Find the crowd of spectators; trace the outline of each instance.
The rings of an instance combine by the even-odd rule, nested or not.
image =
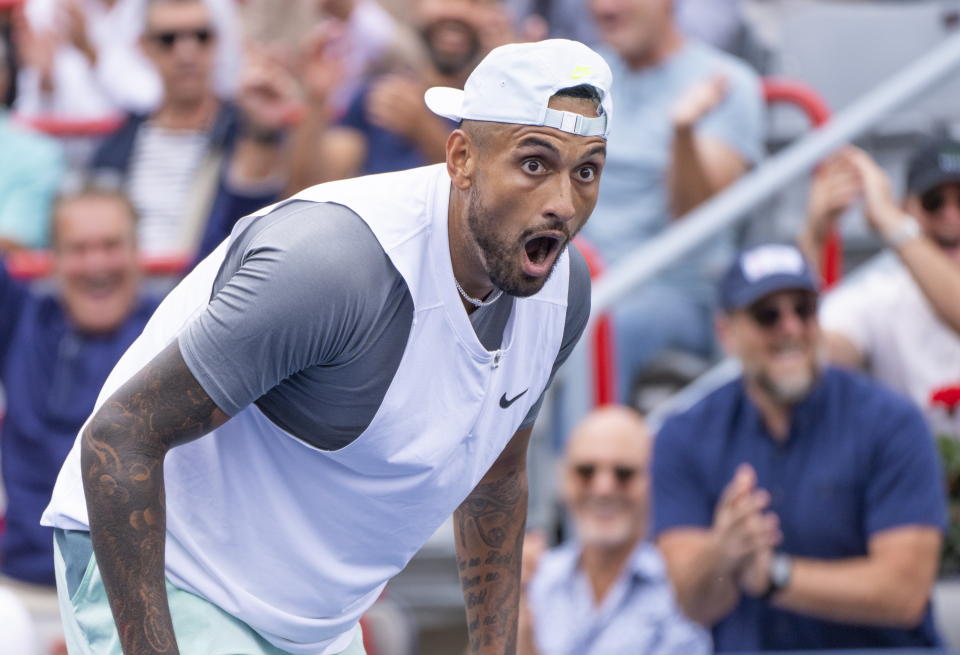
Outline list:
[[[740,0],[287,0],[279,12],[276,0],[0,0],[0,382],[3,392],[0,455],[7,508],[0,543],[0,624],[25,626],[0,637],[0,651],[58,652],[58,628],[51,531],[38,525],[59,468],[111,367],[144,326],[158,302],[144,291],[141,258],[166,258],[191,266],[218,247],[240,218],[316,183],[440,162],[452,123],[428,111],[422,95],[429,86],[461,86],[481,56],[502,43],[553,37],[576,38],[598,48],[613,69],[616,107],[599,202],[583,234],[610,267],[762,163],[766,124],[759,75],[733,54],[745,30]],[[717,650],[922,646],[940,644],[931,618],[930,595],[945,523],[942,484],[931,432],[960,435],[960,416],[937,409],[936,394],[960,380],[960,144],[944,136],[919,144],[907,167],[905,198],[895,201],[888,177],[865,152],[849,147],[824,162],[813,174],[808,213],[793,246],[769,245],[740,253],[736,234],[724,232],[618,303],[612,311],[620,406],[596,411],[572,431],[560,459],[561,499],[573,537],[552,549],[538,532],[527,536],[519,653],[699,653]],[[642,416],[628,408],[644,371],[676,350],[710,362],[726,353],[741,361],[743,375],[651,433]],[[894,253],[888,262],[821,300],[816,274],[827,236],[858,201],[870,225]],[[5,260],[22,250],[49,250],[54,285],[28,286],[8,273]],[[110,128],[86,139],[90,156],[71,157],[71,143],[29,127],[79,121]]]

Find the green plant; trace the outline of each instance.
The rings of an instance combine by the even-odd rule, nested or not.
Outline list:
[[[938,445],[944,469],[947,490],[948,512],[948,525],[942,553],[940,576],[960,576],[960,441],[947,436],[939,436]]]

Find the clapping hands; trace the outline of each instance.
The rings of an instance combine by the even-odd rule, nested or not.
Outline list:
[[[771,499],[767,491],[758,487],[756,472],[749,464],[742,464],[723,492],[715,512],[711,537],[715,548],[725,568],[735,576],[741,589],[749,595],[758,596],[764,593],[769,583],[769,565],[775,548],[782,539],[778,517],[768,510]]]

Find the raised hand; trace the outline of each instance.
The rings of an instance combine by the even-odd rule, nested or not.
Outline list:
[[[889,178],[876,162],[865,152],[857,148],[850,148],[849,158],[852,166],[858,176],[863,195],[864,207],[864,212],[868,222],[876,232],[885,237],[893,233],[906,219],[906,215],[897,203],[893,194]]]
[[[705,116],[716,108],[726,96],[729,84],[726,76],[722,73],[715,73],[709,77],[689,87],[673,105],[670,116],[675,129],[691,129]]]
[[[367,97],[366,110],[368,120],[378,127],[413,141],[427,121],[435,120],[422,99],[426,88],[424,84],[407,76],[393,74],[383,76],[374,82]]]
[[[264,53],[254,51],[242,74],[236,100],[247,125],[265,133],[281,130],[297,119],[303,110],[302,95],[294,78],[284,67]]]
[[[854,150],[847,148],[828,159],[817,168],[813,176],[808,203],[807,229],[814,242],[820,244],[835,227],[838,219],[851,205],[863,188],[860,175],[854,163]]]
[[[317,24],[307,37],[299,65],[301,82],[307,99],[314,107],[325,107],[336,89],[343,81],[345,73],[344,56],[344,38],[345,30],[342,22],[334,18],[325,18]]]

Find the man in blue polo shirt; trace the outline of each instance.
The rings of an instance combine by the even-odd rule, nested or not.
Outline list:
[[[907,400],[861,375],[821,365],[821,335],[817,320],[817,286],[799,251],[790,246],[766,245],[744,252],[721,281],[718,332],[725,347],[742,362],[743,375],[712,393],[688,411],[666,420],[656,440],[653,461],[654,536],[665,558],[681,605],[690,618],[712,628],[717,652],[798,649],[928,647],[939,643],[931,618],[930,593],[935,578],[945,516],[942,477],[932,439],[918,410]]]
[[[86,189],[59,199],[52,216],[53,263],[59,284],[57,294],[35,293],[10,277],[0,257],[0,381],[6,396],[6,413],[0,429],[0,461],[7,502],[5,531],[0,537],[0,587],[13,591],[29,608],[45,642],[59,632],[59,612],[54,584],[53,529],[40,525],[40,516],[49,501],[57,475],[79,429],[93,407],[100,386],[124,351],[142,330],[157,303],[142,297],[134,212],[128,200],[117,192]]]

